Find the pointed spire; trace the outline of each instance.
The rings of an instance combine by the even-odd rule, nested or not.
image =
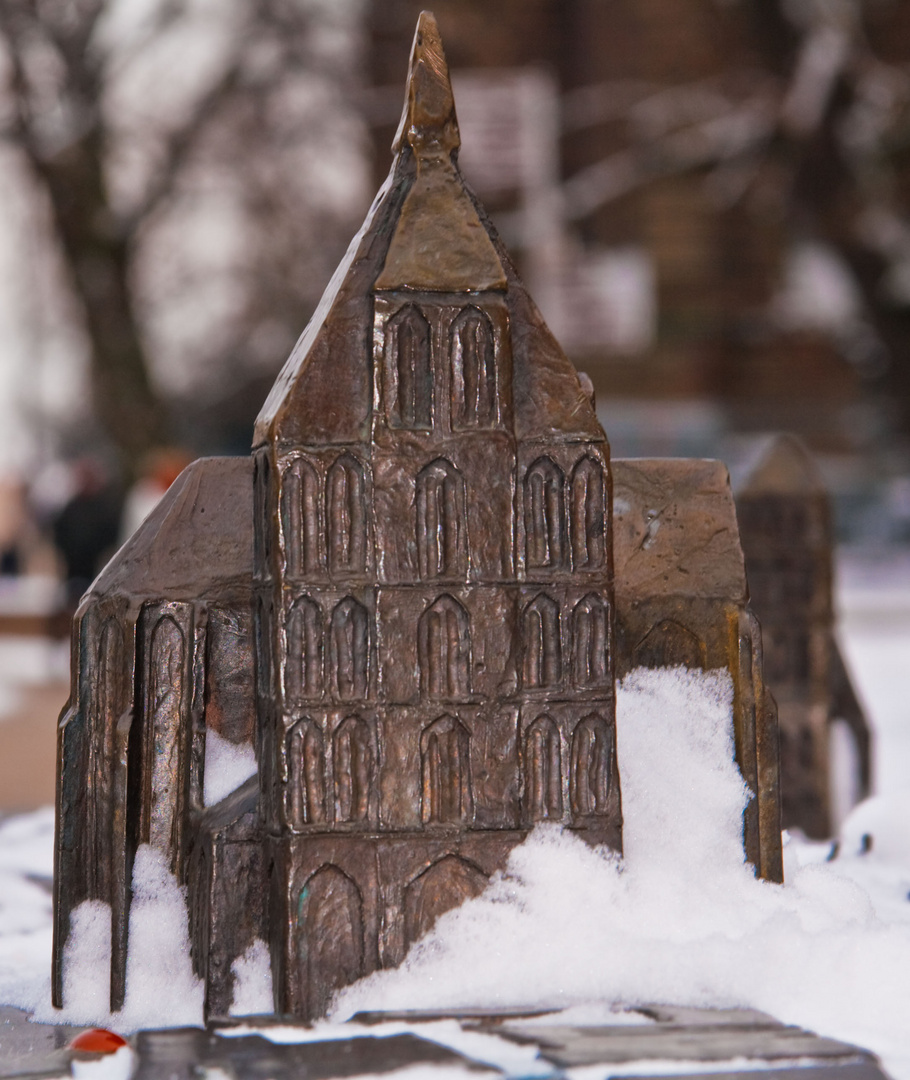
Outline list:
[[[460,146],[460,137],[449,73],[435,16],[430,11],[422,11],[419,17],[411,51],[405,106],[392,148],[395,154],[400,150],[405,137],[417,156],[445,154],[449,155]]]
[[[373,286],[379,290],[410,288],[454,292],[505,290],[508,284],[503,266],[468,194],[452,154],[461,144],[448,70],[436,21],[431,12],[423,11],[419,18],[411,54],[405,108],[393,148],[399,154],[406,139],[416,158],[416,178],[407,194],[381,271]]]

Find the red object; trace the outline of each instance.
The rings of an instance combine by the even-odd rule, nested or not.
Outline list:
[[[112,1054],[126,1044],[126,1040],[115,1033],[103,1028],[94,1028],[82,1032],[71,1041],[70,1049],[83,1052],[102,1054]]]

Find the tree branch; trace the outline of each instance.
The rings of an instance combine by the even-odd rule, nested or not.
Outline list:
[[[220,76],[197,102],[187,122],[170,136],[161,162],[150,180],[140,201],[126,216],[123,224],[128,233],[134,232],[138,225],[171,195],[182,173],[183,167],[195,147],[198,136],[223,102],[238,85],[240,72],[239,56],[235,54]]]

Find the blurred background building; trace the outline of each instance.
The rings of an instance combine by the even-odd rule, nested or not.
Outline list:
[[[464,137],[463,170],[487,203],[558,338],[594,383],[601,418],[617,454],[708,454],[740,459],[743,436],[773,429],[793,430],[813,448],[837,499],[843,539],[888,541],[907,538],[907,436],[910,417],[910,253],[908,225],[908,71],[910,4],[899,0],[504,0],[492,8],[478,0],[442,0],[436,6],[454,76]],[[398,107],[394,90],[419,2],[397,0],[370,5],[368,44],[376,88],[367,98],[382,165]]]
[[[835,496],[840,538],[868,544],[910,540],[910,0],[448,0],[434,5],[453,71],[463,138],[462,166],[488,208],[558,338],[595,385],[598,408],[616,454],[720,455],[737,465],[752,434],[788,430],[808,441]],[[122,495],[162,457],[247,450],[253,416],[363,215],[376,180],[385,174],[419,0],[85,0],[6,0],[0,9],[0,227],[8,240],[0,257],[0,468],[12,485],[25,481],[40,521],[51,522],[72,496],[89,454]]]

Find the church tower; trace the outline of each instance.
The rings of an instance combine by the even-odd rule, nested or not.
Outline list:
[[[538,822],[554,822],[620,852],[622,819],[615,719],[615,674],[639,666],[726,670],[732,679],[735,756],[751,796],[743,816],[744,854],[767,880],[782,880],[776,710],[762,679],[761,638],[751,611],[729,477],[721,463],[683,460],[614,462],[590,401],[457,168],[459,126],[434,18],[424,12],[418,24],[393,169],[258,417],[251,458],[201,458],[188,468],[88,590],[74,620],[72,690],[59,724],[52,1001],[64,1005],[66,956],[74,911],[84,900],[111,904],[110,1004],[115,1011],[125,1003],[134,859],[148,845],[186,888],[193,968],[205,987],[205,1016],[226,1016],[235,996],[234,964],[261,940],[269,943],[276,1012],[305,1019],[324,1015],[335,990],[378,968],[396,966],[442,913],[479,893]],[[253,768],[227,792],[219,760],[226,742]]]
[[[609,446],[576,374],[547,329],[457,169],[458,123],[441,42],[432,16],[425,12],[418,23],[392,172],[259,416],[254,449],[255,625],[261,811],[269,843],[273,967],[277,1009],[310,1017],[322,1013],[334,989],[375,968],[394,965],[444,910],[479,892],[535,822],[551,819],[579,829],[595,843],[622,844],[615,731]]]

